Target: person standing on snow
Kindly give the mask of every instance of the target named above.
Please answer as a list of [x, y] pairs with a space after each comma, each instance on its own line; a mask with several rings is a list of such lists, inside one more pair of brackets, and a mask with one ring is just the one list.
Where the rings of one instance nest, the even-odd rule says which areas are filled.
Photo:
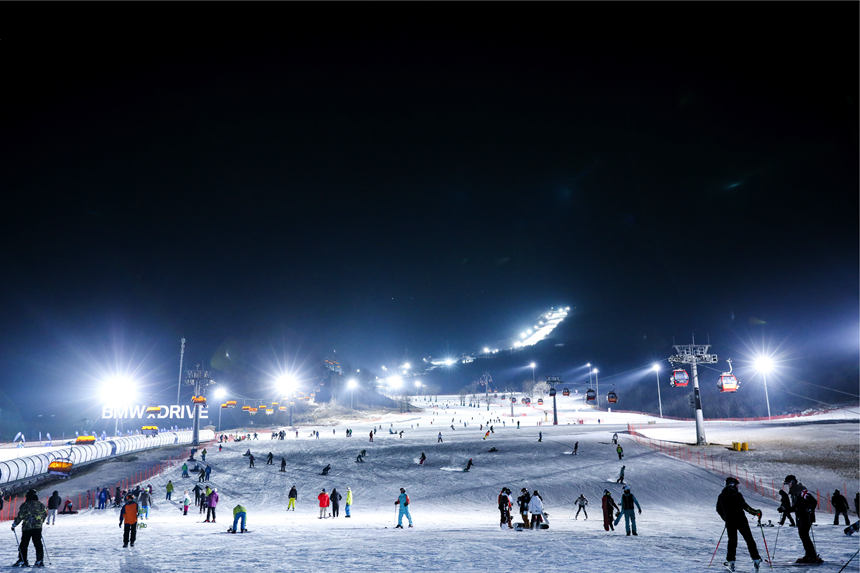
[[408, 520], [408, 527], [413, 528], [413, 523], [409, 509], [410, 500], [406, 492], [405, 488], [400, 488], [400, 494], [394, 504], [399, 505], [398, 520], [398, 525], [394, 528], [403, 528], [402, 523], [403, 516], [406, 516]]
[[834, 509], [834, 521], [833, 525], [839, 525], [839, 516], [844, 515], [846, 526], [850, 524], [848, 517], [848, 512], [849, 506], [848, 501], [844, 496], [840, 494], [839, 490], [835, 490], [831, 498], [831, 503]]
[[195, 501], [194, 499], [195, 506], [199, 506], [202, 489], [197, 483], [193, 489], [193, 491], [195, 495]]
[[517, 499], [520, 514], [523, 520], [523, 524], [525, 528], [529, 528], [530, 523], [529, 520], [528, 513], [531, 496], [526, 488], [521, 488], [521, 495]]
[[13, 531], [19, 523], [22, 523], [22, 535], [19, 545], [19, 559], [13, 566], [29, 567], [27, 556], [31, 539], [36, 551], [35, 567], [44, 567], [43, 560], [44, 552], [42, 540], [42, 525], [47, 516], [47, 508], [39, 501], [36, 489], [29, 489], [26, 495], [26, 501], [21, 505], [11, 527]]
[[255, 457], [252, 455], [254, 454], [249, 454], [249, 468], [251, 468], [255, 467], [254, 465]]
[[204, 448], [201, 453], [201, 461], [205, 462], [206, 457], [207, 453], [207, 450]]
[[622, 465], [619, 476], [616, 481], [617, 484], [624, 484], [624, 477], [626, 465]]
[[350, 513], [350, 509], [353, 502], [353, 495], [352, 491], [348, 486], [347, 491], [345, 505], [345, 518], [350, 518], [351, 517]]
[[612, 443], [616, 445], [618, 444], [618, 436], [617, 431], [615, 434], [614, 432], [612, 439]]
[[166, 487], [166, 500], [171, 500], [172, 494], [174, 490], [174, 485], [173, 485], [171, 480], [169, 480], [165, 487]]
[[578, 455], [578, 442], [579, 441], [575, 442], [573, 451], [573, 455]]
[[286, 468], [286, 462], [285, 457], [282, 457], [280, 467], [280, 472], [285, 472]]
[[761, 558], [755, 541], [751, 533], [744, 511], [756, 516], [761, 519], [762, 512], [749, 506], [742, 495], [738, 490], [739, 481], [733, 477], [726, 477], [725, 487], [718, 497], [716, 505], [716, 511], [725, 522], [728, 538], [726, 560], [728, 569], [735, 572], [735, 561], [739, 531], [746, 542], [754, 567], [758, 571], [761, 562]]
[[273, 453], [270, 451], [267, 456], [267, 461], [266, 465], [273, 465]]
[[373, 437], [374, 433], [375, 432], [371, 431], [369, 433], [369, 442], [373, 443]]
[[187, 490], [184, 491], [183, 500], [183, 515], [187, 515], [189, 506], [191, 501], [190, 496]]
[[585, 508], [588, 504], [588, 500], [583, 496], [585, 495], [581, 493], [579, 497], [575, 501], [575, 503], [578, 507], [575, 517], [576, 520], [581, 510], [585, 514], [585, 518], [587, 521], [588, 517], [587, 512]]
[[120, 512], [119, 522], [119, 526], [123, 528], [123, 548], [128, 547], [129, 543], [133, 547], [136, 539], [136, 535], [138, 515], [139, 510], [138, 505], [134, 500], [133, 495], [129, 494], [126, 497], [126, 502]]
[[790, 511], [795, 512], [798, 532], [805, 551], [804, 556], [798, 559], [796, 563], [818, 563], [822, 562], [810, 537], [810, 530], [814, 521], [814, 511], [817, 506], [817, 501], [797, 479], [794, 475], [787, 475], [784, 481], [784, 486], [788, 486], [791, 502]]
[[443, 439], [441, 431], [439, 433], [438, 431], [437, 442], [438, 443], [443, 443]]
[[616, 451], [618, 456], [618, 459], [621, 460], [623, 459], [623, 449], [621, 445], [619, 445], [621, 444], [617, 445]]
[[205, 522], [210, 522], [210, 516], [212, 524], [216, 522], [216, 508], [219, 500], [219, 496], [217, 492], [217, 488], [214, 488], [208, 496], [207, 501], [207, 513]]
[[337, 517], [339, 514], [339, 503], [342, 498], [341, 493], [337, 492], [336, 488], [332, 488], [330, 496], [331, 510], [331, 514], [333, 518]]
[[187, 463], [184, 462], [182, 466], [182, 473], [181, 477], [186, 478], [190, 477], [188, 471], [188, 467]]
[[98, 498], [98, 509], [100, 510], [105, 509], [107, 500], [107, 488], [103, 488], [103, 489], [99, 491]]
[[621, 501], [621, 511], [614, 521], [614, 525], [618, 525], [623, 514], [625, 521], [625, 529], [628, 536], [631, 534], [631, 523], [632, 525], [632, 533], [634, 536], [638, 535], [636, 527], [636, 522], [634, 508], [634, 504], [640, 515], [642, 511], [637, 499], [633, 495], [628, 486], [624, 486]]
[[778, 524], [782, 527], [787, 517], [791, 527], [795, 527], [796, 525], [790, 510], [791, 504], [788, 494], [784, 491], [780, 489], [779, 494], [781, 499], [781, 503], [777, 510], [782, 514], [782, 516]]
[[48, 512], [47, 523], [55, 525], [56, 521], [56, 515], [59, 508], [62, 502], [61, 496], [59, 496], [58, 491], [54, 491], [48, 500], [47, 508]]
[[512, 521], [511, 514], [512, 502], [510, 497], [511, 493], [510, 489], [503, 487], [498, 497], [498, 508], [500, 512], [500, 528], [504, 529], [505, 525], [512, 529], [513, 527], [511, 521]]
[[209, 497], [213, 490], [207, 485], [202, 493], [200, 500], [199, 513], [202, 514], [207, 511]]
[[528, 507], [529, 511], [531, 514], [531, 528], [535, 528], [539, 529], [540, 525], [543, 521], [543, 505], [542, 498], [536, 489], [531, 495]]
[[608, 489], [605, 489], [602, 500], [603, 524], [605, 531], [614, 531], [613, 518], [613, 509], [620, 513], [620, 510], [611, 495]]
[[287, 511], [295, 511], [295, 505], [297, 497], [297, 490], [295, 484], [291, 488], [288, 495], [288, 506]]
[[205, 482], [209, 482], [211, 473], [211, 466], [207, 464], [206, 469], [205, 467], [204, 480]]
[[143, 519], [148, 519], [149, 515], [149, 510], [151, 503], [151, 496], [148, 490], [144, 489], [140, 493], [138, 501], [140, 506], [140, 512]]
[[327, 517], [327, 509], [329, 505], [330, 501], [329, 495], [325, 491], [324, 487], [318, 497], [320, 512], [319, 519]]

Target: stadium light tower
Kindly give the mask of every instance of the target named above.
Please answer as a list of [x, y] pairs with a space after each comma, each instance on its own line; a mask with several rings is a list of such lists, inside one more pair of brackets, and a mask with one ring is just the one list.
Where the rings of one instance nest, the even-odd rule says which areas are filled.
[[691, 365], [691, 369], [693, 381], [694, 401], [696, 425], [696, 445], [707, 445], [704, 429], [702, 406], [698, 380], [697, 365], [701, 363], [704, 364], [713, 364], [718, 362], [718, 358], [716, 354], [709, 354], [710, 345], [696, 345], [693, 337], [693, 343], [688, 345], [673, 345], [676, 354], [668, 358], [669, 362], [673, 364], [687, 364]]
[[770, 356], [764, 355], [759, 355], [755, 359], [753, 364], [756, 371], [762, 375], [763, 379], [767, 410], [767, 416], [769, 421], [771, 418], [771, 412], [769, 402], [767, 384], [767, 375], [774, 370], [774, 361]]
[[659, 378], [659, 374], [660, 368], [659, 364], [655, 363], [652, 367], [652, 370], [655, 372], [657, 380], [657, 391], [658, 397], [659, 415], [662, 419], [663, 416], [662, 409], [662, 404], [660, 391]]

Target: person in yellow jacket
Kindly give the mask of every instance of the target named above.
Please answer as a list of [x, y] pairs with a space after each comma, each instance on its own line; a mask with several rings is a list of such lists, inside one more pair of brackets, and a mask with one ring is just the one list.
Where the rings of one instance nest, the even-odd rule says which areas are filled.
[[350, 517], [350, 512], [351, 506], [353, 502], [353, 495], [352, 491], [348, 486], [347, 490], [345, 504], [345, 517], [348, 518]]
[[234, 534], [237, 532], [237, 525], [241, 519], [241, 530], [238, 530], [243, 533], [247, 532], [246, 525], [246, 509], [241, 505], [237, 505], [233, 508], [233, 512], [234, 518], [232, 528], [227, 531]]

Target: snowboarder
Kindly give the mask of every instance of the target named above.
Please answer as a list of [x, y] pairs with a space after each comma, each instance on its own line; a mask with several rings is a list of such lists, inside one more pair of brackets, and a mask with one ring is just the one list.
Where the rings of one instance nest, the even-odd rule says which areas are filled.
[[271, 452], [269, 452], [267, 456], [267, 461], [266, 465], [272, 465], [273, 463], [273, 453]]
[[174, 485], [173, 485], [171, 480], [169, 480], [166, 486], [166, 500], [171, 500], [172, 494], [174, 490]]
[[423, 465], [426, 460], [426, 456], [424, 452], [422, 452], [420, 457], [419, 460], [419, 465]]
[[247, 531], [246, 526], [246, 509], [242, 505], [238, 504], [233, 508], [233, 514], [234, 518], [232, 526], [229, 532], [233, 534], [237, 533], [237, 526], [241, 519], [241, 532], [244, 533]]
[[617, 445], [616, 451], [618, 456], [619, 461], [620, 460], [622, 460], [623, 456], [623, 449], [621, 445]]
[[525, 528], [529, 528], [529, 518], [528, 516], [529, 504], [531, 496], [528, 492], [526, 488], [521, 488], [521, 495], [517, 498], [520, 514], [523, 520], [523, 525]]
[[255, 459], [253, 455], [251, 453], [249, 456], [249, 468], [251, 468], [255, 467], [254, 463]]
[[334, 518], [338, 517], [339, 513], [339, 503], [342, 498], [341, 493], [337, 492], [336, 488], [332, 488], [330, 496], [331, 512], [331, 516]]
[[756, 516], [760, 521], [762, 512], [749, 506], [742, 495], [738, 490], [739, 481], [732, 476], [726, 478], [725, 487], [718, 497], [716, 506], [716, 510], [725, 523], [728, 536], [726, 563], [727, 568], [731, 571], [735, 571], [735, 559], [739, 531], [747, 545], [754, 567], [758, 572], [761, 558], [749, 527], [744, 511]]
[[837, 490], [835, 490], [831, 498], [831, 503], [834, 510], [834, 525], [839, 525], [839, 515], [844, 515], [846, 526], [850, 525], [848, 514], [849, 505], [847, 499]]
[[542, 442], [542, 431], [539, 431], [539, 437], [538, 442]]
[[624, 484], [624, 477], [626, 465], [622, 465], [622, 466], [620, 470], [619, 476], [616, 481], [617, 484]]
[[350, 509], [353, 502], [353, 494], [351, 489], [347, 486], [347, 491], [345, 503], [345, 518], [350, 518], [351, 517], [350, 513]]
[[211, 522], [214, 523], [216, 522], [216, 509], [219, 499], [217, 488], [214, 488], [208, 496], [207, 499], [207, 511], [206, 518], [204, 522], [210, 522], [210, 515], [211, 517]]
[[498, 508], [500, 512], [500, 528], [504, 529], [507, 524], [508, 529], [513, 529], [511, 514], [512, 502], [510, 496], [512, 491], [506, 487], [503, 487], [498, 497]]
[[286, 466], [286, 461], [284, 457], [282, 457], [280, 465], [280, 472], [285, 472]]
[[791, 502], [790, 511], [795, 512], [798, 532], [806, 554], [797, 560], [798, 563], [819, 563], [823, 562], [817, 553], [814, 544], [810, 538], [810, 530], [814, 521], [814, 511], [817, 506], [817, 501], [802, 484], [798, 482], [795, 476], [790, 474], [784, 479], [784, 485], [788, 485]]
[[540, 529], [540, 525], [543, 521], [543, 507], [542, 498], [536, 489], [531, 495], [529, 503], [529, 511], [531, 514], [531, 528], [536, 529], [534, 528]]
[[324, 488], [318, 496], [319, 505], [320, 511], [319, 519], [327, 518], [327, 509], [329, 506], [330, 500], [329, 496]]
[[628, 536], [631, 534], [631, 523], [632, 525], [632, 533], [634, 536], [638, 535], [636, 527], [636, 523], [634, 509], [634, 504], [640, 515], [642, 511], [637, 499], [633, 495], [628, 486], [624, 486], [621, 498], [621, 510], [615, 520], [614, 525], [618, 525], [622, 516], [625, 518], [625, 529]]
[[322, 469], [322, 471], [320, 474], [320, 475], [327, 476], [331, 468], [331, 466], [332, 465], [328, 464]]
[[129, 543], [133, 547], [136, 539], [136, 535], [138, 515], [138, 505], [134, 500], [133, 495], [129, 494], [126, 497], [126, 502], [120, 512], [119, 521], [119, 526], [123, 528], [123, 547], [128, 547]]
[[403, 528], [402, 523], [403, 516], [407, 516], [409, 527], [413, 528], [413, 523], [409, 509], [410, 500], [405, 489], [401, 487], [400, 490], [400, 494], [394, 504], [399, 505], [398, 520], [397, 528]]
[[187, 490], [184, 491], [183, 500], [183, 515], [187, 515], [189, 506], [191, 501], [190, 496]]
[[139, 496], [138, 501], [140, 508], [140, 512], [143, 519], [148, 519], [149, 515], [149, 511], [151, 503], [151, 496], [148, 490], [144, 489]]
[[573, 455], [577, 455], [578, 451], [578, 442], [579, 441], [575, 442], [573, 451]]
[[19, 545], [19, 553], [18, 560], [13, 566], [30, 567], [27, 559], [29, 546], [31, 539], [36, 551], [35, 567], [43, 567], [44, 551], [42, 541], [42, 525], [47, 516], [47, 508], [39, 501], [36, 489], [29, 489], [26, 495], [26, 501], [21, 505], [12, 525], [13, 531], [18, 524], [22, 522], [22, 535]]
[[295, 484], [293, 484], [289, 492], [288, 497], [288, 506], [287, 511], [295, 511], [295, 505], [297, 497], [297, 490]]
[[482, 439], [485, 440], [489, 437], [491, 431], [487, 430], [484, 435]]
[[585, 514], [585, 518], [587, 521], [588, 517], [587, 512], [585, 508], [588, 504], [588, 500], [583, 496], [585, 495], [581, 493], [579, 497], [574, 501], [578, 507], [575, 517], [576, 520], [581, 510]]
[[788, 494], [784, 491], [780, 489], [779, 494], [781, 499], [781, 503], [777, 510], [782, 514], [782, 516], [778, 524], [782, 527], [787, 517], [791, 527], [795, 527], [796, 525], [790, 510], [791, 504]]
[[472, 468], [473, 462], [472, 458], [469, 458], [469, 459], [466, 466], [463, 471], [466, 472], [470, 471], [471, 466]]
[[437, 443], [443, 443], [443, 439], [441, 431], [438, 434], [437, 439]]
[[374, 432], [372, 431], [370, 431], [369, 434], [369, 442], [371, 442], [372, 444], [373, 440]]
[[[47, 508], [48, 512], [47, 523], [55, 525], [56, 521], [56, 515], [62, 501], [61, 496], [59, 496], [58, 491], [54, 491], [48, 500]], [[0, 498], [0, 504], [2, 501]]]
[[603, 524], [605, 531], [614, 531], [613, 518], [614, 511], [621, 512], [611, 495], [608, 489], [605, 489], [602, 500]]

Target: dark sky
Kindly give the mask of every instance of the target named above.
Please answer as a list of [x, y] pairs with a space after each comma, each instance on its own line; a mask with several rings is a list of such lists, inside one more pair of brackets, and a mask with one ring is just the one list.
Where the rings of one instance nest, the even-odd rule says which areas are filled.
[[[856, 365], [858, 308], [858, 3], [620, 3], [526, 4], [169, 4], [7, 5], [2, 6], [2, 175], [0, 388], [12, 399], [37, 387], [89, 396], [82, 381], [122, 343], [123, 360], [143, 360], [157, 383], [174, 380], [179, 336], [189, 338], [189, 360], [206, 361], [225, 345], [242, 350], [248, 364], [278, 357], [311, 362], [332, 349], [358, 365], [473, 349], [489, 338], [509, 337], [551, 304], [577, 306], [566, 331], [578, 333], [564, 351], [572, 364], [594, 355], [606, 363], [647, 361], [673, 337], [726, 331], [736, 338], [719, 342], [736, 348], [751, 337], [812, 354], [808, 343]], [[751, 330], [751, 317], [768, 324]]]

